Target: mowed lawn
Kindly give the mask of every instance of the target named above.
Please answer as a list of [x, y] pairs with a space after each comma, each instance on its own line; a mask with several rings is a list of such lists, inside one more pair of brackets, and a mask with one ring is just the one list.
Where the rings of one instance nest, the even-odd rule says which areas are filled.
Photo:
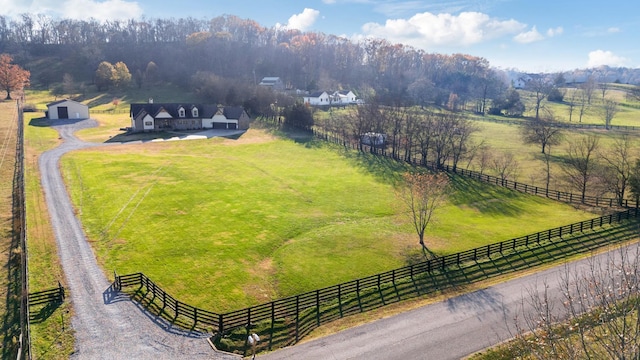
[[[403, 266], [420, 253], [416, 234], [395, 199], [392, 182], [396, 165], [354, 152], [345, 153], [323, 143], [301, 143], [273, 137], [262, 130], [250, 130], [237, 140], [216, 139], [107, 146], [69, 153], [63, 158], [62, 168], [78, 213], [106, 273], [143, 272], [171, 294], [186, 303], [217, 312], [232, 310]], [[427, 245], [440, 254], [454, 252], [597, 216], [550, 201], [455, 178], [450, 203], [442, 209], [427, 239]]]

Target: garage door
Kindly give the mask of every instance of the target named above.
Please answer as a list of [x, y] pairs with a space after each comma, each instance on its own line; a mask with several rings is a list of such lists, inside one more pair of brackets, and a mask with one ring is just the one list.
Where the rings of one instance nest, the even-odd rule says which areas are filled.
[[68, 108], [66, 107], [58, 107], [58, 118], [61, 119], [68, 119]]

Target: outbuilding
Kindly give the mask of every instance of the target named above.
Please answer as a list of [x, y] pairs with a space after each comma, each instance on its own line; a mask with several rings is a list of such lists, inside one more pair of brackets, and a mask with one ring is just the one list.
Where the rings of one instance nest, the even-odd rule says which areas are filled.
[[47, 105], [47, 119], [89, 119], [89, 109], [87, 105], [68, 99], [58, 101], [54, 102]]

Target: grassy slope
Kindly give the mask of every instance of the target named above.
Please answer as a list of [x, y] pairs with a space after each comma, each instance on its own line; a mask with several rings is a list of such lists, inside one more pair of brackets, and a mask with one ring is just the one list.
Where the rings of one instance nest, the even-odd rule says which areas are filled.
[[[71, 153], [63, 158], [63, 168], [80, 216], [107, 272], [115, 269], [121, 273], [142, 271], [185, 302], [217, 311], [229, 310], [281, 296], [290, 295], [404, 265], [415, 253], [417, 241], [412, 229], [395, 205], [392, 186], [382, 178], [380, 171], [392, 171], [393, 165], [381, 164], [379, 159], [353, 153], [345, 155], [331, 148], [271, 138], [263, 132], [253, 129], [238, 140], [212, 140], [117, 146]], [[452, 204], [443, 209], [439, 222], [427, 240], [429, 246], [440, 253], [449, 253], [592, 217], [569, 207], [458, 179]]]

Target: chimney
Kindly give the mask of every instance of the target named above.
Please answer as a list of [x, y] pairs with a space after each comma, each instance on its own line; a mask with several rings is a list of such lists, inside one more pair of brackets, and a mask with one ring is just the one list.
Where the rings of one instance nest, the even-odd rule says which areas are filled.
[[153, 104], [153, 98], [149, 98], [148, 102], [149, 104]]

